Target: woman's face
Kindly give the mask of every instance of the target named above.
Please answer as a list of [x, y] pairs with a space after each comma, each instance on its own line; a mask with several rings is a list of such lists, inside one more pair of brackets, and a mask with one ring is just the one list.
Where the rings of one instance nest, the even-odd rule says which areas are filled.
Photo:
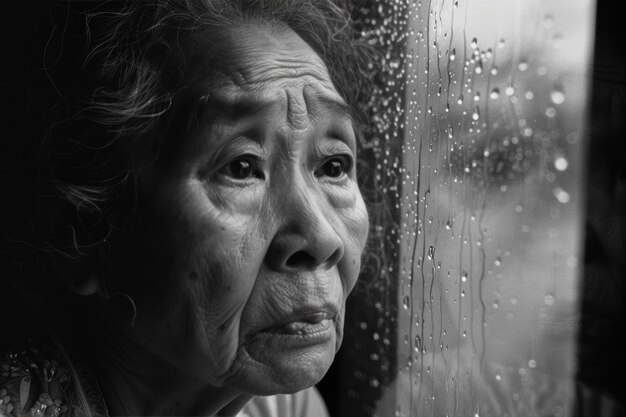
[[140, 242], [141, 257], [131, 279], [142, 283], [142, 292], [132, 296], [137, 306], [137, 318], [131, 334], [143, 346], [180, 369], [217, 386], [230, 386], [256, 394], [292, 392], [314, 384], [325, 374], [341, 342], [345, 300], [356, 282], [369, 222], [355, 175], [356, 141], [348, 108], [333, 86], [324, 63], [298, 35], [287, 29], [277, 34], [251, 25], [229, 29], [219, 41], [221, 54], [217, 74], [205, 64], [193, 65], [192, 88], [204, 104], [193, 112], [199, 122], [191, 134], [168, 138], [177, 150], [142, 171], [140, 179], [147, 198], [147, 212], [137, 214], [150, 226], [139, 227], [140, 236], [128, 242]]

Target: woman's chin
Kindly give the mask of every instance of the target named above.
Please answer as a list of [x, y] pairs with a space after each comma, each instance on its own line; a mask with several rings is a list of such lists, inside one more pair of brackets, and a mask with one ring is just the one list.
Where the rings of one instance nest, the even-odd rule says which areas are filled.
[[293, 393], [309, 387], [317, 383], [326, 373], [333, 361], [337, 347], [337, 339], [334, 323], [330, 326], [322, 327], [311, 332], [288, 333], [277, 330], [271, 330], [258, 332], [249, 337], [239, 352], [237, 360], [238, 364], [235, 383], [238, 388], [255, 395], [271, 395], [281, 393]]

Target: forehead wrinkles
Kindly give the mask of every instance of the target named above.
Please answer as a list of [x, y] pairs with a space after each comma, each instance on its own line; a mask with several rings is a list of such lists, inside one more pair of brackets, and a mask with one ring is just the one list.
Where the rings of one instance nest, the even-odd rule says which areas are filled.
[[297, 130], [305, 130], [309, 123], [307, 92], [307, 87], [303, 85], [301, 92], [297, 90], [287, 89], [285, 90], [287, 103], [287, 122], [292, 129]]
[[277, 98], [284, 103], [287, 123], [290, 128], [298, 131], [306, 129], [310, 124], [310, 104], [313, 90], [320, 91], [326, 90], [330, 94], [336, 93], [325, 66], [318, 56], [309, 52], [305, 54], [297, 53], [293, 56], [287, 56], [281, 53], [272, 53], [271, 59], [266, 58], [253, 61], [250, 65], [244, 65], [236, 72], [239, 76], [239, 81], [243, 83], [242, 88], [265, 92], [277, 92], [282, 91]]
[[313, 82], [318, 82], [324, 87], [330, 89], [334, 89], [326, 68], [322, 61], [315, 55], [301, 56], [289, 57], [275, 56], [278, 54], [273, 53], [269, 54], [266, 52], [255, 57], [251, 56], [246, 58], [243, 62], [232, 65], [226, 71], [234, 84], [241, 87], [257, 86], [262, 87], [266, 84], [273, 84], [273, 87], [282, 87], [286, 84], [295, 84], [301, 81], [301, 84]]

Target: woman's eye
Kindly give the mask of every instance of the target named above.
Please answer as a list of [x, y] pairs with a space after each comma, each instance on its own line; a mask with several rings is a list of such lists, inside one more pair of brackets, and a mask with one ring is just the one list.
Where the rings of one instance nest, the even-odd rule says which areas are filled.
[[254, 178], [264, 179], [264, 173], [257, 166], [257, 164], [253, 157], [241, 157], [231, 161], [220, 169], [219, 172], [221, 174], [237, 180], [244, 180]]
[[349, 158], [344, 156], [340, 157], [336, 156], [329, 159], [324, 162], [322, 166], [317, 169], [314, 173], [315, 177], [320, 177], [324, 176], [334, 178], [338, 178], [350, 172], [351, 168], [351, 161]]

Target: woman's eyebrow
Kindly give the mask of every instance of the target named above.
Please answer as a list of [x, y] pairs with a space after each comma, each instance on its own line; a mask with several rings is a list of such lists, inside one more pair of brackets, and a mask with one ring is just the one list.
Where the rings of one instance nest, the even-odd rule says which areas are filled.
[[316, 96], [316, 100], [333, 113], [338, 115], [341, 117], [347, 118], [351, 120], [352, 124], [355, 124], [359, 119], [358, 114], [354, 108], [346, 103], [342, 100], [330, 97], [324, 95]]
[[[191, 118], [191, 126], [200, 126], [210, 122], [219, 116], [224, 116], [228, 119], [233, 120], [237, 120], [256, 115], [264, 111], [268, 106], [272, 105], [272, 101], [248, 96], [243, 97], [231, 96], [212, 92], [202, 96], [192, 105]], [[342, 99], [324, 95], [316, 95], [314, 100], [327, 111], [331, 112], [335, 117], [348, 119], [356, 132], [356, 123], [361, 119], [354, 108], [346, 103]]]
[[197, 115], [202, 115], [203, 113], [218, 114], [223, 115], [230, 119], [237, 119], [256, 115], [260, 113], [271, 104], [269, 101], [257, 99], [249, 97], [229, 97], [225, 95], [212, 93], [200, 98], [198, 105]]
[[335, 98], [331, 96], [320, 95], [315, 97], [318, 103], [333, 115], [334, 118], [341, 119], [347, 119], [350, 123], [352, 130], [352, 134], [346, 136], [346, 135], [339, 133], [335, 131], [336, 135], [335, 138], [346, 143], [352, 150], [356, 149], [358, 132], [359, 132], [358, 125], [362, 119], [358, 112], [355, 109], [340, 98]]
[[189, 100], [187, 105], [182, 107], [187, 130], [194, 131], [206, 126], [214, 121], [219, 117], [225, 117], [230, 120], [236, 120], [241, 119], [259, 114], [271, 104], [267, 101], [245, 97], [230, 96], [213, 92], [209, 92], [201, 96], [197, 96]]

